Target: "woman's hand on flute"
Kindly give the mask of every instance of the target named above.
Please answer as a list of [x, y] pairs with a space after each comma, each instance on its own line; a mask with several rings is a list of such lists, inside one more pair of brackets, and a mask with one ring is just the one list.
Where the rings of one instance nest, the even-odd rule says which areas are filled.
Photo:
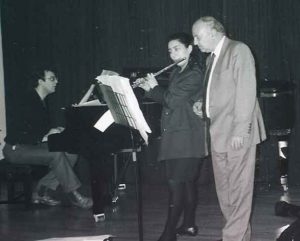
[[157, 85], [158, 85], [158, 83], [153, 74], [146, 74], [148, 75], [144, 78], [139, 78], [136, 80], [137, 86], [138, 87], [139, 87], [143, 89], [148, 92], [149, 91]]
[[133, 88], [139, 87], [145, 90], [145, 91], [149, 91], [150, 89], [150, 87], [148, 83], [147, 82], [146, 78], [138, 78], [133, 84]]
[[156, 79], [152, 73], [148, 73], [150, 74], [147, 74], [146, 79], [148, 81], [146, 81], [149, 85], [152, 90], [156, 85], [157, 87], [158, 83]]

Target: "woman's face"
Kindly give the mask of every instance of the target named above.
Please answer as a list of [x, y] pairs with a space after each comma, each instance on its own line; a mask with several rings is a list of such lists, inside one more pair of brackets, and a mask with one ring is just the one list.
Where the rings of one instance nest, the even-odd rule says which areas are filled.
[[178, 40], [170, 40], [168, 44], [168, 49], [169, 55], [173, 62], [179, 61], [181, 59], [185, 58], [185, 60], [179, 63], [178, 62], [178, 66], [185, 66], [188, 61], [190, 54], [192, 50], [192, 46], [190, 45], [187, 47], [182, 43]]

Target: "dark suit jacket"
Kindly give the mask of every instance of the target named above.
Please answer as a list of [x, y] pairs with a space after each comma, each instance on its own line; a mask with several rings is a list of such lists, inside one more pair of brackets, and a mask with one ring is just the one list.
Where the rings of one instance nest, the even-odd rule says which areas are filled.
[[168, 89], [157, 86], [150, 91], [147, 95], [151, 98], [163, 105], [161, 124], [162, 136], [159, 156], [159, 160], [175, 159], [180, 158], [197, 158], [205, 156], [205, 124], [193, 111], [193, 103], [197, 100], [201, 98], [203, 87], [203, 75], [198, 66], [195, 64], [193, 65], [188, 65], [181, 74], [178, 69], [175, 69], [170, 76], [170, 83]]
[[241, 136], [246, 138], [247, 145], [257, 144], [266, 138], [263, 120], [256, 95], [256, 76], [254, 59], [248, 46], [240, 42], [231, 40], [226, 37], [224, 42], [218, 59], [212, 75], [210, 90], [209, 109], [211, 122], [210, 129], [212, 149], [218, 152], [227, 152], [229, 148], [231, 137], [236, 136]]
[[50, 129], [50, 125], [48, 109], [35, 90], [30, 91], [25, 93], [22, 97], [17, 109], [14, 114], [11, 125], [13, 127], [9, 129], [8, 134], [5, 139], [6, 142], [13, 145], [18, 144], [36, 144], [41, 143], [43, 138], [47, 133]]

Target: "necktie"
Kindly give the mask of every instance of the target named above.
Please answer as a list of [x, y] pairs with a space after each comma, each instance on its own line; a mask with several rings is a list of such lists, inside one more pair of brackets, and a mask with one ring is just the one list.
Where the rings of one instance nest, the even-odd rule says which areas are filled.
[[214, 61], [215, 55], [213, 52], [209, 57], [208, 64], [205, 72], [204, 79], [204, 84], [203, 99], [202, 108], [203, 116], [206, 120], [207, 117], [206, 108], [206, 101], [207, 93], [208, 83], [210, 75], [210, 74], [212, 67]]

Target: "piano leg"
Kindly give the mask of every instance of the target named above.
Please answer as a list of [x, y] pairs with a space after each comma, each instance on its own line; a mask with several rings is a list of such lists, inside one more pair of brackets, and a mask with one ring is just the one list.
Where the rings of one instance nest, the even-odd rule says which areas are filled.
[[93, 203], [93, 214], [96, 222], [105, 220], [105, 207], [111, 202], [111, 198], [109, 194], [108, 187], [108, 182], [106, 176], [107, 175], [105, 171], [108, 167], [105, 167], [105, 162], [106, 156], [102, 156], [96, 159], [89, 159], [91, 178], [91, 188]]
[[[131, 157], [132, 149], [122, 149], [112, 154], [113, 158], [114, 167], [113, 186], [111, 192], [112, 190], [112, 202], [116, 204], [119, 198], [118, 195], [118, 190], [125, 190], [126, 188], [126, 184], [122, 183], [119, 182], [123, 180], [129, 165], [132, 160]], [[119, 168], [118, 162], [119, 157], [123, 158], [122, 168]]]

